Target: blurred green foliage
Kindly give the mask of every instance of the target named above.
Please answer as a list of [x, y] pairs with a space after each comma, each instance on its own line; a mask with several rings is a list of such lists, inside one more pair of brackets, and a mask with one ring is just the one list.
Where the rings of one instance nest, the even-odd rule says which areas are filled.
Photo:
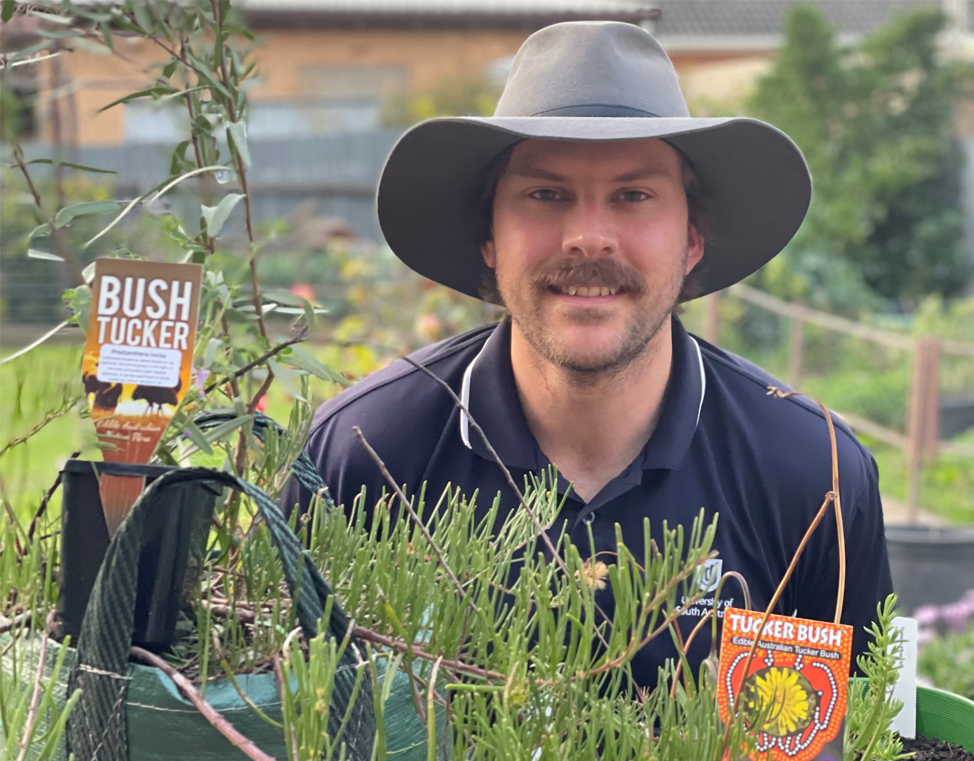
[[486, 77], [457, 77], [442, 81], [431, 87], [416, 91], [405, 90], [393, 95], [383, 104], [381, 119], [385, 127], [409, 127], [421, 121], [435, 117], [472, 115], [477, 116], [489, 116], [493, 114], [501, 88]]
[[938, 51], [938, 37], [946, 22], [940, 10], [924, 9], [901, 15], [851, 48], [840, 45], [821, 10], [808, 3], [795, 6], [789, 14], [784, 44], [770, 73], [760, 81], [748, 111], [784, 130], [801, 147], [814, 177], [814, 195], [808, 217], [787, 251], [753, 279], [755, 284], [789, 299], [801, 297], [852, 313], [884, 304], [908, 310], [927, 295], [957, 296], [963, 292], [972, 274], [971, 260], [963, 246], [959, 172], [965, 162], [951, 134], [955, 103], [971, 81], [971, 68], [947, 61]]
[[937, 687], [974, 700], [974, 625], [961, 632], [949, 631], [941, 636], [934, 637], [921, 648], [918, 661], [918, 670], [920, 674], [930, 679]]

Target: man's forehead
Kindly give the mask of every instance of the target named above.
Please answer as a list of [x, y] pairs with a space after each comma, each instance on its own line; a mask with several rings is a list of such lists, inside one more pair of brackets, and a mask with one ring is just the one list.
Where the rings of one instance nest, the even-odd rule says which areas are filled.
[[527, 139], [514, 146], [504, 174], [553, 179], [555, 175], [563, 176], [572, 174], [574, 170], [584, 170], [587, 174], [594, 170], [615, 177], [635, 179], [653, 175], [680, 177], [681, 164], [678, 152], [671, 146], [658, 138], [612, 141]]

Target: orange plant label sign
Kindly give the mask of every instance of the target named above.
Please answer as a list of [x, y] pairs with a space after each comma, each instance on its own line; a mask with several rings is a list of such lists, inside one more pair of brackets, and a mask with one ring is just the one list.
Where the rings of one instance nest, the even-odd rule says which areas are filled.
[[[147, 464], [190, 384], [203, 267], [195, 264], [168, 264], [134, 260], [98, 259], [95, 267], [90, 314], [82, 366], [84, 388], [105, 461]], [[101, 497], [109, 531], [112, 535], [143, 488], [142, 478], [104, 475], [101, 480]]]
[[[771, 614], [761, 631], [763, 613], [729, 608], [724, 612], [719, 669], [718, 707], [723, 720], [729, 722], [732, 712], [743, 711], [749, 728], [757, 741], [757, 752], [752, 758], [779, 761], [842, 761], [843, 734], [851, 660], [853, 627]], [[748, 655], [759, 631], [757, 647], [749, 663]]]

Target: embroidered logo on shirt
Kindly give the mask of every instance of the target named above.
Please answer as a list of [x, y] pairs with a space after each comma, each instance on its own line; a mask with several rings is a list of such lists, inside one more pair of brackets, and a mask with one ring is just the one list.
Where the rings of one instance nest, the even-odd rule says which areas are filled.
[[701, 566], [697, 568], [694, 578], [694, 584], [699, 593], [704, 593], [712, 592], [716, 590], [722, 575], [722, 559], [717, 558], [708, 560]]

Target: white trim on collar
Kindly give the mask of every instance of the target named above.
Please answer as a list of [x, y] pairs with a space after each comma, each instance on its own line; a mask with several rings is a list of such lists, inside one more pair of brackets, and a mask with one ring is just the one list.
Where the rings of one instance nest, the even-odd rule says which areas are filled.
[[[470, 398], [470, 392], [472, 373], [474, 366], [487, 347], [487, 341], [476, 356], [467, 367], [464, 373], [462, 380], [460, 399], [462, 404], [465, 409], [469, 410]], [[462, 441], [467, 448], [472, 450], [469, 435], [469, 417], [461, 408], [460, 417], [460, 433]]]
[[701, 382], [701, 393], [696, 422], [698, 426], [702, 410], [702, 407], [706, 391], [706, 379], [705, 370], [702, 358], [702, 353], [699, 344], [693, 336], [689, 336], [696, 350]]
[[[460, 399], [464, 408], [469, 409], [472, 373], [474, 366], [483, 353], [487, 346], [486, 342], [481, 349], [465, 370], [462, 380]], [[693, 337], [689, 336], [695, 349], [699, 368], [701, 384], [701, 393], [695, 426], [699, 423], [706, 391], [706, 375], [700, 347], [698, 343]], [[469, 435], [469, 416], [461, 409], [459, 422], [461, 439], [466, 447], [472, 450]]]

